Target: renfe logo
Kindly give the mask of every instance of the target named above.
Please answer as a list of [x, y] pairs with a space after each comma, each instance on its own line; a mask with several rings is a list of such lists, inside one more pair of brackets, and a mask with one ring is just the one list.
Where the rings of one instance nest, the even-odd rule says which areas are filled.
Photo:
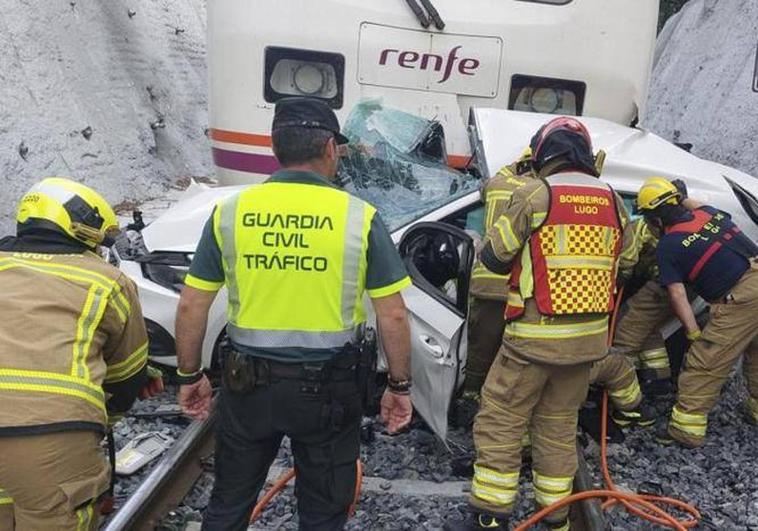
[[442, 78], [436, 83], [444, 83], [449, 80], [454, 68], [462, 75], [473, 76], [480, 65], [480, 60], [473, 58], [458, 58], [457, 53], [463, 47], [459, 45], [452, 48], [448, 53], [446, 59], [441, 55], [429, 53], [421, 53], [414, 51], [406, 51], [388, 48], [381, 51], [379, 59], [379, 65], [386, 66], [389, 62], [396, 63], [402, 68], [424, 70], [432, 70], [442, 72]]

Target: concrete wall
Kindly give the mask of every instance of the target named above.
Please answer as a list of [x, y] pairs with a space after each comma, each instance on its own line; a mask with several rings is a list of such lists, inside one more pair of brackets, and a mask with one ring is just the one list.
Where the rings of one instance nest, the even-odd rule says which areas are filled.
[[212, 169], [207, 138], [207, 77], [205, 61], [205, 0], [0, 0], [0, 228], [4, 233], [11, 229], [16, 201], [35, 180], [50, 175], [71, 176], [101, 191], [112, 203], [160, 196], [181, 177], [210, 175]]

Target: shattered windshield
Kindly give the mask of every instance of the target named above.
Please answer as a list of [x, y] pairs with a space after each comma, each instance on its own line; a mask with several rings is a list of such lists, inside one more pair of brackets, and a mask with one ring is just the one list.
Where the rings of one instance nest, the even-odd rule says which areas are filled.
[[369, 202], [377, 208], [389, 229], [393, 231], [460, 197], [478, 189], [479, 179], [453, 169], [446, 165], [444, 130], [440, 124], [399, 110], [383, 107], [379, 101], [363, 101], [354, 107], [345, 124], [343, 133], [350, 139], [347, 155], [341, 159], [340, 176], [346, 190]]

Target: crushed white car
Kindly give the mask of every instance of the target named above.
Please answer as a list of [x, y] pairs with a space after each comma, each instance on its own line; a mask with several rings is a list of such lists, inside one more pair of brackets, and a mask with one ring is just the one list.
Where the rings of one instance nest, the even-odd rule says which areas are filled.
[[[414, 122], [407, 127], [418, 127], [418, 134], [382, 135], [382, 120], [403, 118], [379, 107], [371, 111], [375, 135], [358, 150], [359, 158], [347, 160], [349, 178], [345, 188], [373, 203], [381, 212], [408, 267], [414, 284], [403, 292], [410, 313], [414, 388], [411, 398], [417, 411], [443, 440], [446, 436], [448, 407], [465, 374], [467, 348], [466, 327], [469, 275], [474, 253], [471, 232], [481, 232], [481, 203], [478, 188], [480, 178], [450, 170], [434, 158], [444, 160], [444, 137], [431, 121], [427, 126]], [[743, 172], [698, 158], [652, 133], [601, 119], [580, 117], [592, 134], [595, 149], [605, 150], [607, 157], [602, 177], [620, 193], [629, 209], [643, 180], [652, 175], [684, 179], [692, 196], [729, 213], [746, 234], [758, 241], [758, 180]], [[186, 196], [140, 232], [142, 236], [122, 241], [114, 252], [121, 269], [137, 283], [150, 337], [150, 355], [156, 362], [175, 365], [174, 318], [179, 294], [204, 224], [216, 202], [245, 187], [211, 187], [196, 185], [186, 192]], [[517, 158], [536, 129], [553, 116], [496, 109], [471, 109], [470, 127], [474, 167], [485, 177]], [[226, 294], [223, 289], [212, 306], [203, 351], [203, 365], [208, 368], [215, 368], [226, 321]], [[385, 130], [403, 133], [405, 129], [394, 127]], [[663, 332], [666, 336], [676, 328], [676, 324]], [[353, 130], [361, 140], [366, 134]]]

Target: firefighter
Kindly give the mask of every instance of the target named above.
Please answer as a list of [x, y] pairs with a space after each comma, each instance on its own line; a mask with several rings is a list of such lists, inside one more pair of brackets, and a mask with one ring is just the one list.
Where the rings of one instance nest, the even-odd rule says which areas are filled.
[[659, 330], [671, 317], [671, 309], [666, 291], [660, 286], [656, 256], [658, 238], [643, 217], [634, 221], [637, 246], [640, 248], [638, 261], [634, 271], [634, 278], [645, 281], [641, 288], [627, 300], [627, 311], [620, 317], [613, 345], [632, 359], [639, 372], [640, 377], [647, 382], [647, 389], [656, 394], [667, 394], [671, 389], [671, 369], [669, 357]]
[[[687, 447], [698, 447], [704, 443], [707, 429], [707, 415], [716, 403], [723, 385], [736, 361], [744, 352], [743, 371], [747, 383], [748, 395], [745, 405], [746, 416], [753, 423], [758, 423], [758, 328], [755, 323], [758, 312], [758, 246], [741, 232], [728, 214], [689, 198], [681, 180], [679, 187], [662, 177], [652, 177], [643, 184], [637, 199], [638, 208], [651, 225], [662, 232], [657, 251], [661, 285], [667, 289], [673, 311], [681, 321], [691, 342], [678, 381], [678, 394], [668, 425], [658, 436], [662, 443], [676, 442]], [[689, 284], [696, 293], [710, 304], [710, 320], [701, 332], [686, 293], [685, 284]]]
[[[578, 409], [587, 395], [591, 362], [606, 356], [609, 318], [614, 302], [615, 278], [621, 252], [632, 245], [633, 233], [627, 229], [628, 217], [620, 197], [599, 179], [593, 158], [591, 139], [585, 127], [574, 118], [559, 117], [542, 126], [531, 140], [533, 167], [539, 176], [514, 192], [512, 202], [488, 234], [480, 257], [487, 268], [501, 274], [511, 273], [503, 344], [482, 389], [482, 404], [473, 429], [477, 454], [470, 500], [471, 510], [463, 520], [451, 519], [446, 524], [447, 530], [505, 529], [516, 499], [521, 461], [521, 441], [528, 425], [532, 440], [533, 480], [537, 505], [545, 506], [570, 495], [577, 463], [575, 444]], [[568, 529], [568, 508], [551, 515], [547, 521], [551, 529]]]
[[[472, 270], [470, 288], [471, 297], [468, 318], [468, 350], [464, 391], [464, 398], [477, 401], [486, 376], [500, 346], [505, 325], [504, 313], [507, 293], [508, 275], [499, 275], [488, 270], [477, 257]], [[531, 151], [527, 148], [520, 158], [512, 164], [505, 166], [485, 182], [481, 190], [482, 200], [485, 204], [484, 217], [484, 231], [488, 232], [505, 210], [514, 191], [525, 184], [534, 177], [530, 163]]]
[[322, 101], [310, 98], [288, 98], [277, 102], [272, 129], [273, 150], [283, 168], [261, 185], [251, 186], [217, 205], [203, 232], [180, 298], [176, 324], [179, 371], [182, 382], [178, 400], [186, 412], [201, 419], [209, 413], [211, 386], [200, 370], [200, 354], [208, 312], [218, 290], [225, 285], [228, 291], [228, 332], [232, 347], [225, 361], [217, 423], [214, 488], [203, 524], [205, 530], [246, 530], [250, 515], [284, 435], [290, 437], [296, 469], [299, 524], [302, 530], [342, 529], [354, 495], [362, 413], [358, 392], [358, 368], [367, 353], [357, 351], [366, 317], [362, 299], [367, 292], [376, 313], [379, 332], [389, 365], [389, 383], [381, 402], [381, 412], [392, 434], [408, 424], [412, 413], [410, 398], [410, 331], [401, 291], [411, 282], [383, 222], [372, 206], [333, 185], [341, 150], [347, 139], [341, 134], [335, 113]]
[[62, 178], [47, 178], [32, 187], [21, 199], [17, 215], [17, 236], [0, 239], [0, 290], [3, 294], [0, 324], [0, 396], [3, 405], [0, 414], [0, 516], [6, 523], [14, 518], [18, 529], [97, 529], [96, 501], [109, 488], [110, 467], [100, 446], [109, 419], [128, 411], [141, 388], [150, 387], [147, 372], [147, 336], [134, 283], [98, 255], [99, 246], [109, 246], [118, 227], [115, 212], [99, 194], [84, 185]]

